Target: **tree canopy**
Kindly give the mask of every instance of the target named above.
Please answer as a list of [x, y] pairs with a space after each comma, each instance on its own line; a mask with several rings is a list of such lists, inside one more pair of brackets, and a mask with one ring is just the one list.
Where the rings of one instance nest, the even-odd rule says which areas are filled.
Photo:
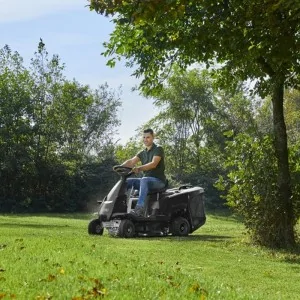
[[300, 22], [300, 4], [294, 1], [268, 0], [260, 1], [232, 0], [192, 1], [182, 0], [160, 1], [156, 0], [140, 1], [135, 0], [119, 1], [90, 0], [90, 8], [101, 14], [112, 15], [116, 26], [109, 42], [105, 43], [106, 49], [105, 55], [112, 56], [110, 63], [121, 57], [125, 57], [129, 66], [138, 66], [134, 74], [138, 76], [144, 75], [142, 86], [146, 92], [157, 87], [158, 79], [168, 74], [170, 63], [175, 61], [184, 67], [195, 63], [203, 62], [209, 65], [220, 64], [222, 70], [226, 75], [225, 79], [230, 82], [233, 78], [238, 77], [243, 80], [250, 79], [257, 79], [257, 87], [260, 92], [268, 94], [274, 77], [278, 77], [288, 85], [294, 85], [298, 83], [300, 67], [298, 52], [300, 48], [299, 26]]

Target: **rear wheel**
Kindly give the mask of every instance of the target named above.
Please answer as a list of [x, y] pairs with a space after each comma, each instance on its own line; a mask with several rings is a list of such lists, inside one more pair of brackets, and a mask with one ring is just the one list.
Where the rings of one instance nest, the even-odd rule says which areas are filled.
[[135, 236], [135, 227], [132, 221], [130, 220], [124, 219], [126, 220], [122, 220], [119, 226], [118, 231], [118, 236], [120, 237], [127, 238], [131, 238]]
[[177, 217], [179, 218], [174, 219], [172, 223], [172, 234], [176, 236], [187, 236], [190, 232], [190, 225], [187, 219], [186, 219], [182, 217]]
[[103, 234], [104, 229], [102, 223], [99, 219], [95, 219], [91, 221], [88, 226], [88, 233], [92, 235], [103, 235]]

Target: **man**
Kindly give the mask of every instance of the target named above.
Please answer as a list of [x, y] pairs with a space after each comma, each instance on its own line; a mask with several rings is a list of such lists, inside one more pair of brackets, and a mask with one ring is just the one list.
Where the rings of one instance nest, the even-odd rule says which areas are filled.
[[[140, 151], [137, 155], [123, 163], [122, 166], [133, 168], [132, 171], [135, 173], [143, 172], [144, 176], [141, 178], [127, 178], [127, 189], [132, 188], [139, 190], [139, 196], [137, 204], [133, 213], [139, 216], [143, 216], [145, 212], [145, 201], [149, 190], [150, 191], [164, 188], [166, 184], [166, 178], [164, 172], [165, 168], [164, 159], [164, 152], [162, 146], [157, 146], [154, 142], [154, 134], [152, 129], [145, 129], [143, 135], [143, 142], [146, 147], [144, 150]], [[137, 162], [141, 162], [141, 166], [136, 167]]]

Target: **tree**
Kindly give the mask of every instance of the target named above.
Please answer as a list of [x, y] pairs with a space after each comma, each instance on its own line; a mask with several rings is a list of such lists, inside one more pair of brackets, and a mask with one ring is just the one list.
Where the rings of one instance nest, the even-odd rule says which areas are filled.
[[107, 84], [103, 84], [93, 91], [90, 91], [90, 95], [93, 100], [86, 113], [84, 122], [83, 131], [82, 142], [85, 147], [85, 152], [90, 153], [93, 151], [98, 153], [102, 151], [103, 147], [106, 147], [106, 145], [111, 145], [115, 131], [115, 129], [120, 123], [117, 117], [117, 111], [121, 104], [119, 96], [120, 90], [119, 93], [110, 89]]
[[161, 91], [155, 96], [154, 103], [160, 110], [159, 114], [149, 121], [149, 126], [156, 130], [160, 142], [164, 147], [166, 155], [166, 163], [168, 175], [182, 183], [189, 183], [204, 186], [206, 193], [207, 204], [212, 207], [218, 206], [222, 203], [214, 185], [219, 175], [225, 174], [224, 161], [225, 143], [228, 138], [223, 134], [232, 130], [236, 136], [240, 131], [255, 132], [253, 104], [250, 97], [246, 97], [242, 85], [234, 92], [214, 89], [214, 81], [210, 73], [205, 70], [193, 69], [182, 73], [176, 66], [166, 81]]
[[33, 138], [30, 122], [27, 117], [32, 114], [33, 108], [29, 87], [31, 82], [31, 78], [29, 72], [23, 67], [23, 60], [19, 53], [11, 51], [10, 47], [6, 45], [0, 52], [0, 150], [1, 154], [0, 163], [0, 177], [1, 181], [0, 194], [0, 206], [5, 209], [15, 205], [20, 195], [24, 195], [24, 186], [27, 182], [32, 169], [32, 151], [30, 148]]
[[272, 100], [273, 114], [274, 147], [278, 166], [277, 179], [277, 185], [279, 197], [283, 209], [280, 220], [282, 247], [290, 246], [295, 244], [294, 226], [296, 221], [293, 211], [291, 180], [288, 160], [287, 137], [283, 111], [283, 98], [285, 86], [296, 86], [299, 82], [300, 63], [298, 56], [300, 45], [300, 3], [289, 0], [284, 1], [278, 0], [256, 0], [252, 1], [240, 0], [221, 1], [217, 0], [207, 1], [190, 1], [182, 0], [160, 1], [156, 0], [140, 1], [135, 0], [118, 1], [90, 0], [90, 9], [105, 15], [113, 15], [116, 26], [109, 43], [105, 44], [107, 50], [104, 55], [116, 55], [108, 61], [112, 66], [119, 57], [126, 57], [128, 66], [138, 66], [133, 75], [144, 76], [141, 86], [142, 91], [149, 94], [161, 84], [161, 78], [165, 78], [168, 74], [170, 64], [176, 61], [183, 67], [196, 63], [203, 62], [208, 66], [217, 63], [221, 66], [216, 72], [221, 76], [221, 83], [231, 85], [237, 80], [256, 80], [255, 92], [263, 96], [270, 95]]
[[[195, 168], [200, 168], [200, 161], [199, 152], [201, 144], [209, 142], [212, 134], [213, 121], [212, 116], [215, 110], [214, 103], [214, 96], [212, 82], [211, 78], [208, 72], [198, 70], [194, 69], [184, 73], [176, 68], [171, 73], [164, 88], [156, 95], [154, 103], [157, 107], [161, 108], [162, 112], [158, 117], [161, 122], [170, 127], [175, 127], [175, 134], [174, 138], [177, 143], [176, 147], [178, 150], [186, 148], [185, 141], [189, 140], [190, 148], [195, 154]], [[183, 156], [179, 161], [186, 160]]]
[[[87, 190], [92, 177], [99, 169], [110, 169], [114, 162], [113, 152], [114, 146], [111, 135], [119, 123], [117, 112], [120, 102], [117, 93], [109, 89], [106, 83], [95, 90], [86, 85], [82, 85], [75, 80], [67, 81], [63, 75], [64, 66], [57, 55], [49, 57], [44, 42], [40, 40], [37, 51], [32, 59], [29, 70], [24, 67], [22, 57], [7, 46], [0, 50], [0, 180], [2, 184], [0, 188], [0, 211], [21, 211], [25, 210], [38, 211], [45, 210], [70, 211], [82, 208], [86, 203], [92, 189]], [[107, 181], [101, 180], [102, 185], [107, 188]]]

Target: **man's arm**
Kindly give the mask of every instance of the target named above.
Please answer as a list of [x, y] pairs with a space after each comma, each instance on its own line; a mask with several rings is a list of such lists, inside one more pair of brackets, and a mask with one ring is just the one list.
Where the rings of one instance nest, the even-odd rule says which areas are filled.
[[144, 165], [140, 166], [136, 168], [135, 168], [137, 173], [141, 171], [147, 171], [153, 169], [155, 169], [160, 161], [161, 159], [161, 157], [159, 156], [153, 156], [153, 158], [151, 162]]
[[122, 164], [120, 165], [122, 166], [132, 168], [137, 164], [140, 160], [138, 156], [134, 156], [134, 157], [128, 160], [127, 160]]

